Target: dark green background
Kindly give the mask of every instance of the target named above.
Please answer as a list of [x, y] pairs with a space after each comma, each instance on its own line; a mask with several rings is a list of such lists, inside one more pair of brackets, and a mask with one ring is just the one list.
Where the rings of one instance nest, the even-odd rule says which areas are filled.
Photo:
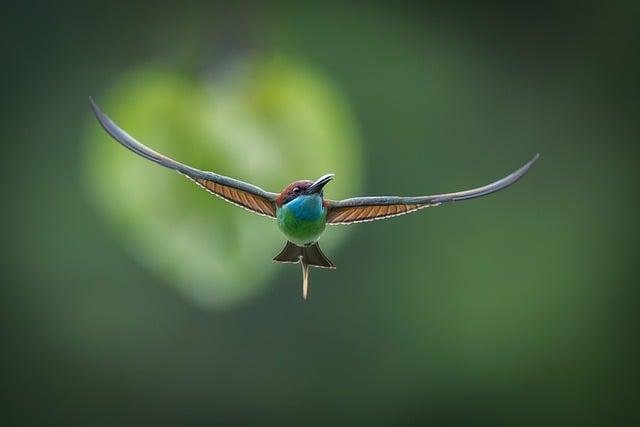
[[[2, 155], [1, 378], [3, 425], [232, 425], [329, 424], [412, 425], [418, 423], [474, 425], [631, 425], [638, 421], [638, 299], [637, 276], [638, 141], [639, 11], [635, 2], [496, 4], [421, 5], [406, 2], [360, 6], [337, 3], [212, 4], [208, 2], [165, 5], [154, 2], [52, 4], [26, 2], [3, 6], [0, 14]], [[539, 151], [542, 159], [516, 187], [486, 199], [437, 208], [390, 221], [359, 225], [332, 257], [339, 267], [336, 272], [313, 271], [311, 301], [300, 301], [298, 269], [283, 267], [269, 291], [231, 310], [206, 310], [196, 307], [135, 262], [96, 213], [82, 182], [84, 139], [91, 122], [85, 97], [103, 95], [116, 75], [149, 62], [194, 74], [243, 51], [284, 53], [314, 64], [344, 93], [356, 117], [363, 145], [364, 187], [366, 194], [441, 192], [482, 184], [511, 170]]]

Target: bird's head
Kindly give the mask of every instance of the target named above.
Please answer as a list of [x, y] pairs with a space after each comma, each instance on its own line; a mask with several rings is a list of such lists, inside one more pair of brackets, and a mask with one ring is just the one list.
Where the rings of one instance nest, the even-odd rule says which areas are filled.
[[276, 205], [280, 207], [298, 197], [305, 195], [318, 195], [319, 197], [323, 197], [323, 189], [326, 184], [333, 179], [334, 175], [332, 174], [326, 174], [319, 178], [315, 181], [305, 180], [296, 181], [285, 187], [276, 200]]

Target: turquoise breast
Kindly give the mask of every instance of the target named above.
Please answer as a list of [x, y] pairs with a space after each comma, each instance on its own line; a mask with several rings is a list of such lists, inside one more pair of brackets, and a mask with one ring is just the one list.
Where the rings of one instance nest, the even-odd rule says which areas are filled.
[[277, 210], [277, 219], [279, 228], [288, 240], [297, 245], [302, 246], [314, 243], [319, 239], [325, 228], [326, 224], [326, 209], [324, 208], [322, 198], [318, 195], [302, 195], [284, 205]]

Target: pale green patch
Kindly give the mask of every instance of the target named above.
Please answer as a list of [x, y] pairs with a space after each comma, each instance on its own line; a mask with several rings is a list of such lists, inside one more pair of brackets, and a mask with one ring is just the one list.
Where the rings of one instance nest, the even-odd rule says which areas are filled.
[[[278, 192], [291, 182], [300, 179], [313, 179], [325, 173], [336, 173], [336, 179], [326, 188], [327, 198], [340, 198], [356, 195], [360, 189], [362, 168], [359, 144], [354, 119], [342, 95], [326, 78], [309, 66], [284, 57], [250, 57], [234, 62], [212, 78], [199, 79], [151, 67], [133, 70], [116, 79], [106, 95], [96, 97], [98, 102], [107, 114], [134, 137], [156, 150], [189, 165], [247, 181], [270, 191]], [[87, 192], [128, 251], [143, 265], [201, 305], [220, 307], [238, 304], [265, 288], [273, 274], [284, 267], [270, 262], [285, 243], [274, 220], [254, 215], [214, 197], [179, 175], [137, 156], [121, 147], [100, 129], [91, 116], [86, 157]], [[332, 252], [345, 231], [326, 234], [322, 244], [326, 252]]]

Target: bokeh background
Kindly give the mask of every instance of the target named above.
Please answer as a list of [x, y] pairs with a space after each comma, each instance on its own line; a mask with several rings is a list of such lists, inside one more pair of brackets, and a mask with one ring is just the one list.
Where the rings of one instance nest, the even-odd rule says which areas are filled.
[[[634, 2], [573, 2], [424, 4], [397, 2], [363, 4], [278, 2], [274, 3], [186, 2], [173, 4], [133, 1], [125, 3], [25, 2], [4, 5], [0, 14], [2, 155], [1, 351], [2, 421], [3, 425], [285, 425], [632, 425], [638, 422], [638, 157], [639, 9]], [[299, 268], [270, 262], [283, 243], [273, 223], [214, 199], [185, 180], [123, 150], [99, 130], [88, 109], [87, 96], [93, 95], [109, 115], [145, 143], [195, 166], [235, 176], [276, 191], [296, 179], [337, 172], [325, 195], [334, 198], [363, 194], [424, 194], [467, 189], [503, 176], [540, 151], [542, 159], [518, 185], [485, 199], [445, 206], [386, 221], [329, 229], [322, 246], [338, 266], [336, 271], [312, 270], [310, 300], [301, 301]]]

